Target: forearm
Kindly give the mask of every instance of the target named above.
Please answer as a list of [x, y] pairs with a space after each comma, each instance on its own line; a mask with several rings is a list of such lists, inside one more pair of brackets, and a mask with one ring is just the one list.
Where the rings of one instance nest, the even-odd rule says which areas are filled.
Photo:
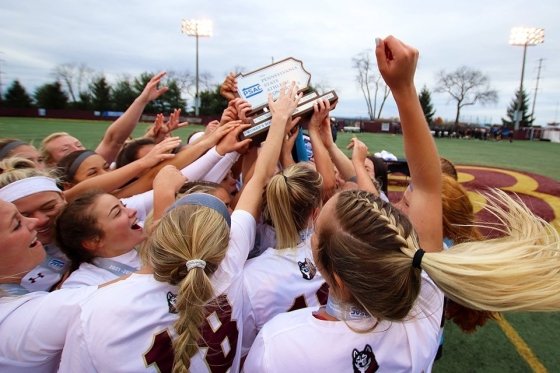
[[203, 178], [203, 180], [210, 181], [218, 183], [222, 182], [235, 163], [236, 163], [240, 156], [240, 154], [236, 152], [232, 152], [227, 154], [213, 167], [209, 171]]
[[435, 143], [427, 125], [414, 85], [407, 89], [397, 92], [393, 92], [398, 108], [403, 132], [404, 150], [407, 160], [412, 180], [416, 189], [429, 190], [437, 191], [441, 190], [441, 169], [439, 157]]
[[135, 194], [139, 194], [148, 190], [151, 189], [153, 179], [161, 169], [167, 165], [172, 165], [179, 169], [183, 168], [197, 159], [209, 148], [209, 143], [202, 141], [196, 144], [191, 145], [176, 154], [174, 158], [166, 160], [153, 167], [148, 171], [141, 175], [139, 179], [123, 188], [118, 192], [117, 196], [122, 197], [127, 197]]
[[342, 179], [347, 180], [351, 179], [352, 177], [356, 176], [354, 168], [352, 162], [336, 144], [332, 143], [328, 150], [330, 156], [340, 175]]
[[192, 181], [201, 180], [205, 177], [209, 171], [219, 163], [224, 157], [220, 155], [216, 152], [215, 148], [212, 148], [199, 158], [190, 164], [185, 167], [181, 169], [181, 173], [188, 179]]
[[122, 115], [108, 127], [101, 142], [98, 146], [95, 151], [106, 159], [108, 163], [113, 162], [124, 143], [129, 137], [139, 121], [147, 102], [139, 96]]
[[375, 196], [379, 196], [378, 184], [372, 180], [365, 167], [363, 163], [359, 164], [354, 163], [354, 166], [356, 174], [356, 181], [359, 189], [369, 192], [375, 195]]
[[144, 163], [138, 160], [127, 165], [107, 173], [87, 179], [77, 184], [65, 192], [65, 196], [68, 201], [73, 200], [81, 194], [91, 189], [99, 189], [110, 194], [124, 185], [130, 180], [142, 173], [148, 169]]
[[328, 151], [321, 140], [320, 135], [317, 131], [310, 129], [309, 134], [312, 146], [314, 159], [317, 171], [323, 177], [323, 183], [322, 187], [323, 191], [323, 200], [326, 201], [334, 194], [336, 187], [336, 179], [334, 169], [334, 165]]

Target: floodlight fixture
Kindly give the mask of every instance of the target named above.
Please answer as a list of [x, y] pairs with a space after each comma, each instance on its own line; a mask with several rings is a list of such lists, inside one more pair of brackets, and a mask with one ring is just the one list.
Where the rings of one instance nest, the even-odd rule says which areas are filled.
[[198, 116], [200, 107], [199, 88], [199, 46], [199, 37], [208, 37], [212, 36], [213, 28], [212, 21], [204, 19], [197, 20], [193, 19], [188, 20], [183, 18], [181, 25], [181, 32], [190, 36], [194, 36], [196, 40], [196, 83], [195, 100], [194, 104], [195, 108], [195, 115]]
[[514, 115], [514, 130], [518, 130], [520, 124], [522, 113], [521, 111], [523, 100], [522, 96], [524, 75], [527, 47], [529, 46], [533, 46], [544, 43], [544, 28], [526, 27], [515, 27], [511, 29], [510, 35], [509, 44], [515, 46], [523, 46], [523, 54], [521, 76], [517, 109]]

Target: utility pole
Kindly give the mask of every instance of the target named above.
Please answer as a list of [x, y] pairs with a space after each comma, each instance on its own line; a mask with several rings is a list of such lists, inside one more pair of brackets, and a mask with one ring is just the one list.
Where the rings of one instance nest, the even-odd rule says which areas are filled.
[[533, 103], [532, 104], [531, 119], [534, 120], [534, 114], [535, 106], [539, 84], [541, 69], [543, 60], [545, 59], [541, 58], [537, 61], [539, 61], [537, 77], [535, 90], [534, 95]]

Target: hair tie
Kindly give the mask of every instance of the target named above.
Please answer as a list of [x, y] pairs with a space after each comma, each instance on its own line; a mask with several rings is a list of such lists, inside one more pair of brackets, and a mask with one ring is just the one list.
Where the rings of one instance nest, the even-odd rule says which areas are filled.
[[423, 249], [417, 249], [415, 253], [412, 260], [412, 267], [416, 268], [421, 269], [421, 265], [422, 257], [424, 256], [425, 252]]
[[194, 259], [192, 260], [188, 260], [186, 263], [187, 271], [189, 271], [193, 269], [194, 268], [199, 268], [204, 269], [206, 265], [206, 263], [204, 260], [198, 259]]

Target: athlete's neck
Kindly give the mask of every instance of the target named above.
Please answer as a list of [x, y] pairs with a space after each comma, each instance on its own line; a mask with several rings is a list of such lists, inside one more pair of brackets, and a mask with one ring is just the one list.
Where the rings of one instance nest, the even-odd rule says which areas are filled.
[[135, 273], [142, 274], [153, 274], [154, 272], [152, 267], [148, 265], [144, 265]]

